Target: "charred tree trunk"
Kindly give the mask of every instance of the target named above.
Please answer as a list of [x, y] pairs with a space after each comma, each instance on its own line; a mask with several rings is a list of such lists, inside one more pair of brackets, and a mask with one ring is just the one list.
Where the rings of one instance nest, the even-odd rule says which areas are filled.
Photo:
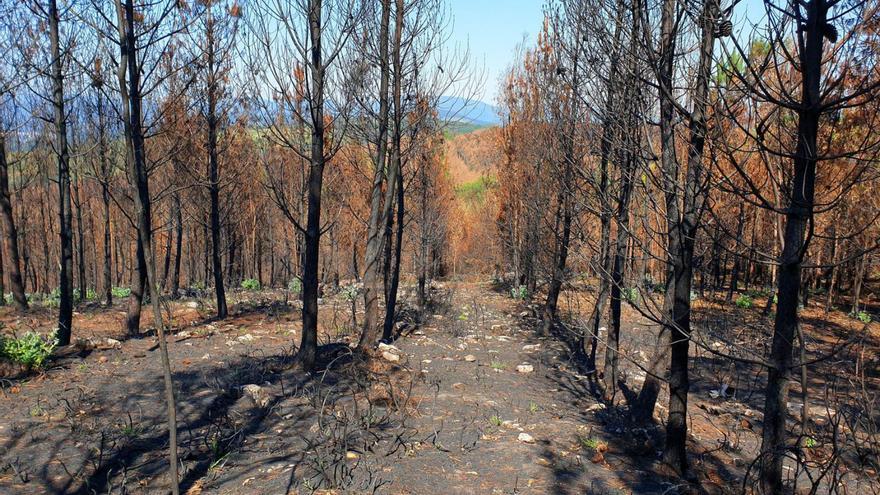
[[28, 305], [20, 270], [19, 259], [18, 233], [16, 228], [9, 186], [8, 162], [6, 157], [5, 134], [0, 130], [0, 214], [2, 221], [6, 264], [11, 286], [14, 303], [19, 311], [27, 311]]
[[821, 80], [822, 76], [823, 36], [827, 26], [828, 0], [813, 0], [804, 5], [806, 17], [802, 33], [804, 50], [801, 56], [801, 106], [797, 113], [798, 117], [797, 148], [793, 160], [793, 171], [788, 208], [785, 215], [784, 239], [778, 274], [778, 298], [770, 358], [770, 367], [765, 395], [764, 424], [761, 449], [760, 482], [765, 493], [783, 493], [783, 463], [786, 452], [786, 437], [787, 402], [792, 376], [793, 344], [798, 325], [798, 307], [802, 262], [809, 241], [805, 236], [806, 228], [813, 215], [817, 157], [817, 139], [822, 108]]
[[129, 177], [133, 189], [138, 231], [142, 256], [146, 266], [140, 278], [148, 283], [154, 322], [157, 332], [165, 389], [169, 435], [169, 458], [172, 495], [179, 495], [176, 405], [163, 319], [161, 311], [160, 292], [152, 243], [151, 202], [144, 144], [141, 93], [141, 68], [138, 62], [138, 47], [135, 32], [135, 15], [134, 0], [125, 0], [124, 6], [117, 0], [118, 27], [120, 39], [121, 56], [118, 76], [123, 109], [123, 117], [128, 155]]
[[[674, 253], [677, 247], [670, 244], [677, 236], [675, 231], [680, 221], [680, 210], [677, 178], [679, 174], [679, 167], [675, 153], [674, 102], [672, 101], [676, 34], [676, 0], [663, 0], [662, 7], [658, 77], [659, 90], [661, 162], [666, 209], [667, 239], [667, 252]], [[668, 367], [670, 348], [670, 329], [674, 324], [671, 313], [673, 309], [674, 276], [672, 263], [668, 260], [666, 270], [666, 294], [663, 311], [663, 319], [654, 351], [649, 361], [645, 380], [636, 400], [635, 414], [642, 421], [650, 421], [655, 407], [665, 373]]]
[[[385, 175], [388, 141], [389, 99], [389, 81], [390, 77], [389, 56], [389, 33], [391, 0], [382, 0], [382, 9], [379, 39], [380, 75], [377, 149], [374, 164], [375, 168], [371, 192], [371, 204], [365, 260], [364, 289], [364, 304], [365, 312], [362, 331], [358, 346], [359, 350], [364, 351], [376, 344], [378, 337], [378, 321], [381, 263], [385, 237], [384, 228], [393, 205], [396, 168], [389, 165], [387, 181]], [[387, 182], [384, 201], [382, 191], [383, 182]]]
[[324, 150], [325, 129], [324, 106], [325, 69], [322, 51], [322, 0], [311, 0], [308, 21], [311, 45], [310, 50], [311, 74], [311, 150], [307, 200], [307, 216], [305, 233], [305, 253], [302, 285], [303, 305], [302, 313], [303, 331], [297, 359], [304, 369], [311, 370], [314, 366], [317, 350], [318, 305], [319, 289], [319, 264], [321, 227], [320, 222], [323, 176], [326, 158]]
[[58, 178], [60, 221], [59, 227], [60, 239], [60, 299], [57, 337], [59, 346], [65, 346], [70, 344], [72, 328], [73, 295], [72, 273], [73, 269], [71, 201], [69, 155], [67, 136], [67, 118], [65, 109], [64, 82], [59, 33], [59, 14], [56, 0], [50, 0], [48, 9], [50, 44], [52, 63], [52, 99], [54, 111], [55, 142], [58, 166]]

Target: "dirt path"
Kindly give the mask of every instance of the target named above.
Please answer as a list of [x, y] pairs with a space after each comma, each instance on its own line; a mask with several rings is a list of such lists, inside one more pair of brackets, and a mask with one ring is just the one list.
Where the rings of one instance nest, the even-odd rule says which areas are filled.
[[[618, 456], [619, 443], [611, 439], [622, 431], [606, 431], [604, 407], [584, 394], [589, 382], [574, 371], [574, 366], [564, 358], [568, 352], [556, 338], [537, 338], [531, 326], [531, 312], [517, 308], [509, 297], [493, 292], [487, 285], [463, 285], [457, 287], [449, 317], [437, 318], [400, 344], [413, 363], [417, 363], [438, 392], [423, 422], [440, 430], [440, 448], [423, 449], [418, 456], [402, 460], [395, 469], [396, 487], [402, 493], [428, 493], [434, 487], [445, 487], [442, 493], [613, 493], [617, 489], [645, 493], [662, 490], [661, 485], [626, 456]], [[603, 451], [603, 445], [610, 446], [610, 451], [597, 455], [596, 447]], [[654, 452], [646, 452], [648, 460]]]

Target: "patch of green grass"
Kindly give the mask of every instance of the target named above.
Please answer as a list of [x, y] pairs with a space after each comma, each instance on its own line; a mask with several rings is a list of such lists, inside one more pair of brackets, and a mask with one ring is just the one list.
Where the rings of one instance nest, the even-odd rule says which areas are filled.
[[538, 404], [533, 401], [530, 401], [529, 405], [529, 409], [530, 413], [534, 414], [534, 413], [538, 412], [539, 408]]
[[492, 362], [491, 360], [490, 367], [493, 369], [498, 370], [500, 371], [506, 369], [506, 365], [502, 362], [493, 360]]
[[516, 300], [523, 301], [528, 298], [528, 291], [527, 287], [523, 285], [520, 285], [515, 287], [511, 288], [511, 297]]
[[497, 181], [494, 177], [488, 176], [483, 176], [475, 180], [461, 184], [455, 188], [456, 195], [460, 198], [469, 201], [477, 203], [481, 203], [484, 201], [487, 191], [497, 186]]
[[749, 295], [743, 294], [744, 295], [739, 295], [736, 299], [735, 303], [737, 307], [744, 309], [748, 309], [752, 307], [754, 303], [753, 304], [753, 299]]
[[57, 344], [57, 340], [54, 334], [44, 339], [43, 337], [34, 332], [27, 332], [21, 337], [0, 337], [0, 357], [30, 368], [41, 368], [45, 362], [53, 352]]
[[601, 442], [597, 439], [590, 437], [578, 436], [578, 441], [582, 447], [586, 450], [596, 450]]
[[120, 299], [129, 297], [131, 294], [131, 289], [126, 287], [112, 287], [111, 292], [112, 297]]
[[496, 415], [492, 415], [489, 420], [490, 424], [494, 425], [495, 426], [500, 426], [503, 424], [503, 420], [500, 416]]
[[241, 287], [246, 290], [251, 291], [256, 291], [260, 290], [261, 286], [260, 282], [255, 279], [246, 279], [241, 282]]

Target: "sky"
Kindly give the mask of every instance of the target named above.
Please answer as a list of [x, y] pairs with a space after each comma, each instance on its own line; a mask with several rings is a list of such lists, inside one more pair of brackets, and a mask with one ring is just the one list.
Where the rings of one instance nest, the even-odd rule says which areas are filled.
[[533, 42], [541, 28], [543, 0], [449, 0], [453, 21], [453, 26], [451, 40], [463, 44], [468, 44], [474, 62], [484, 74], [481, 94], [476, 98], [494, 106], [499, 84], [499, 79], [513, 61], [516, 47], [525, 37], [529, 43]]
[[[451, 41], [461, 44], [468, 44], [473, 59], [477, 67], [476, 72], [483, 74], [483, 82], [478, 99], [495, 106], [501, 77], [513, 61], [517, 45], [525, 38], [528, 44], [532, 44], [541, 28], [543, 18], [542, 9], [545, 0], [449, 0], [449, 6], [453, 19]], [[764, 13], [763, 0], [743, 0], [735, 7], [734, 20], [736, 26], [746, 18], [759, 19]], [[729, 5], [730, 0], [722, 0], [722, 6]]]

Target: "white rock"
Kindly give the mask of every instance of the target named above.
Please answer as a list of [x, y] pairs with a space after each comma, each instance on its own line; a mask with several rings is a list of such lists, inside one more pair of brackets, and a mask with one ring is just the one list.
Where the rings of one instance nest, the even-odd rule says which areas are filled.
[[606, 408], [605, 404], [601, 403], [597, 403], [590, 406], [585, 410], [588, 412], [592, 412], [599, 411], [607, 409]]
[[400, 350], [394, 346], [380, 342], [378, 345], [378, 350], [380, 351], [387, 352], [385, 351], [390, 352], [398, 354], [400, 353]]
[[186, 303], [186, 307], [190, 308], [191, 309], [198, 309], [199, 305], [200, 304], [196, 301], [191, 301]]
[[201, 358], [203, 360], [207, 360], [211, 358], [210, 354], [205, 353]]
[[529, 344], [531, 345], [527, 345], [523, 346], [522, 350], [528, 352], [537, 350], [540, 348], [540, 344]]
[[535, 439], [529, 434], [524, 432], [518, 435], [517, 439], [521, 442], [529, 444], [535, 443]]
[[247, 384], [242, 389], [243, 393], [252, 399], [256, 405], [260, 407], [264, 407], [268, 404], [269, 400], [267, 395], [263, 388], [258, 385], [254, 384]]
[[399, 362], [400, 360], [400, 356], [391, 352], [386, 351], [382, 353], [383, 360], [384, 359], [390, 362]]
[[517, 372], [525, 374], [526, 373], [530, 373], [534, 371], [534, 367], [532, 365], [528, 364], [521, 364], [516, 367]]
[[240, 336], [235, 339], [242, 343], [249, 343], [254, 342], [255, 338], [252, 334], [248, 333]]
[[120, 341], [116, 339], [111, 338], [107, 338], [106, 340], [106, 344], [111, 347], [118, 348], [122, 345]]
[[464, 357], [464, 361], [468, 362], [472, 362], [476, 361], [477, 358], [473, 355], [471, 354], [469, 354]]

